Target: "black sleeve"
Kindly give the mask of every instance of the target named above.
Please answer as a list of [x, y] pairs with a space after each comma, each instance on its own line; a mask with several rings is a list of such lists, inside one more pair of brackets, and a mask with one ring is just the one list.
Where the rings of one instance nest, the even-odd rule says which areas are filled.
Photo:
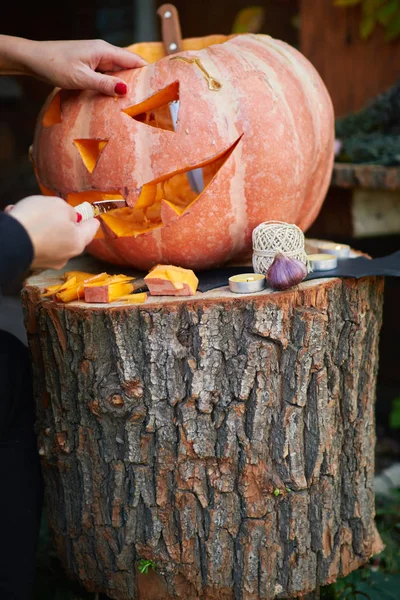
[[4, 213], [0, 213], [0, 285], [6, 284], [16, 280], [29, 268], [33, 260], [33, 246], [30, 237], [22, 225], [14, 218]]

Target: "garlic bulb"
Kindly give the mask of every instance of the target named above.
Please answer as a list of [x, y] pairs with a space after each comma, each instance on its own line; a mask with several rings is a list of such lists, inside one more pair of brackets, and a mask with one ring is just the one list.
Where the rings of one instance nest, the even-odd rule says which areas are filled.
[[287, 257], [283, 254], [276, 254], [273, 262], [266, 273], [266, 277], [271, 287], [278, 290], [286, 290], [300, 283], [307, 275], [307, 267], [299, 260]]

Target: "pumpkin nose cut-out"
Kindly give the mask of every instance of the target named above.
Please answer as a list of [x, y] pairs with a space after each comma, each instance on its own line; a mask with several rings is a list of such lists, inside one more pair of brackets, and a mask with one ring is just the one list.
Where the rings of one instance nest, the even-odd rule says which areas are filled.
[[92, 173], [102, 152], [107, 144], [109, 140], [82, 139], [75, 139], [74, 144], [78, 150], [83, 162], [90, 173]]

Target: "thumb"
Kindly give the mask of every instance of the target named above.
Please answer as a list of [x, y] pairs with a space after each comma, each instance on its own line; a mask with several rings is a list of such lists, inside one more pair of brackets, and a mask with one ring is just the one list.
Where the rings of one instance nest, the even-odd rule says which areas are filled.
[[81, 237], [81, 240], [85, 247], [92, 241], [96, 234], [100, 226], [100, 222], [97, 219], [93, 218], [81, 223], [77, 227], [79, 228], [79, 232]]
[[119, 78], [109, 75], [104, 74], [88, 69], [85, 75], [86, 81], [80, 82], [82, 89], [97, 91], [106, 95], [113, 96], [117, 95], [124, 96], [128, 90], [127, 84]]

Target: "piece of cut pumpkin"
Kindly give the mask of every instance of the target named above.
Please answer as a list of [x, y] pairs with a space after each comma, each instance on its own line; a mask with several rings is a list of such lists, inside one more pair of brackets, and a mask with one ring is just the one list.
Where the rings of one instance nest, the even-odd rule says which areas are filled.
[[117, 298], [115, 301], [124, 301], [128, 303], [139, 304], [139, 303], [143, 303], [147, 300], [147, 295], [144, 291], [143, 293], [138, 293], [134, 294], [134, 293], [122, 296]]
[[132, 280], [132, 276], [118, 275], [111, 276], [105, 272], [98, 274], [76, 271], [68, 271], [63, 274], [62, 278], [64, 281], [60, 284], [48, 286], [41, 297], [47, 297], [51, 296], [54, 300], [65, 303], [85, 298], [85, 287], [98, 286], [106, 283], [124, 283]]
[[92, 281], [84, 284], [84, 296], [85, 302], [92, 303], [109, 303], [129, 294], [134, 291], [134, 286], [131, 282], [133, 278], [125, 275], [113, 275], [104, 280]]
[[151, 295], [162, 295], [191, 296], [196, 294], [198, 283], [198, 279], [193, 271], [172, 265], [156, 265], [144, 279], [149, 289]]
[[62, 277], [65, 282], [73, 277], [76, 277], [77, 282], [79, 282], [87, 280], [94, 277], [98, 277], [100, 276], [93, 273], [90, 273], [78, 271], [68, 271], [64, 273]]

